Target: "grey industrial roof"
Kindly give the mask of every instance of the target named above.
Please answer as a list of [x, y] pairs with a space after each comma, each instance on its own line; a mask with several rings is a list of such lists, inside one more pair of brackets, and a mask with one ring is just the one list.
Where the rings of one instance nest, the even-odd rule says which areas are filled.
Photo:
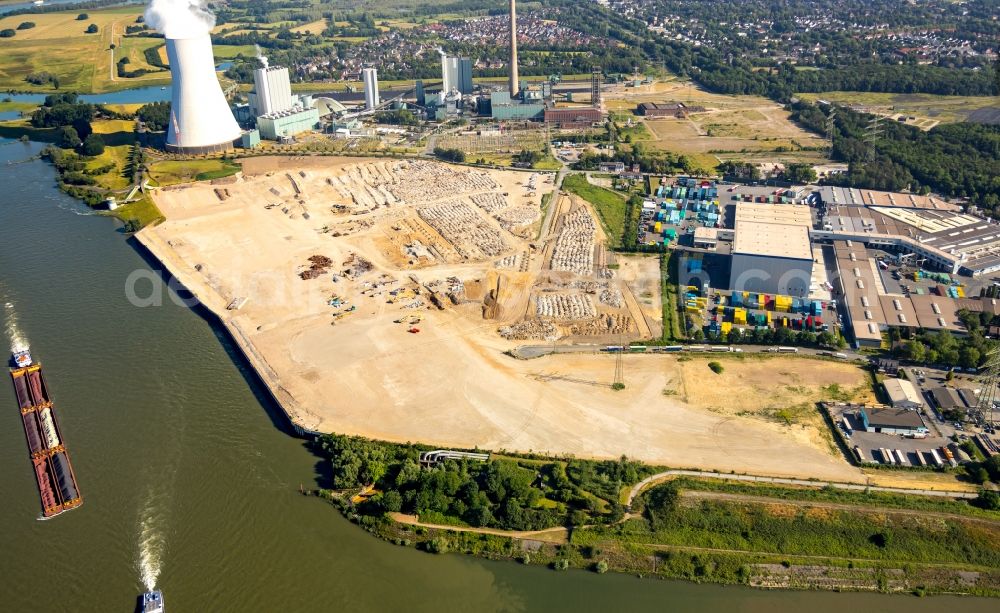
[[896, 427], [923, 428], [924, 424], [919, 414], [915, 411], [902, 409], [886, 408], [882, 409], [878, 408], [863, 408], [868, 417], [868, 422], [870, 426], [877, 427], [881, 426]]
[[826, 205], [835, 204], [861, 206], [884, 206], [944, 210], [961, 210], [958, 206], [930, 196], [849, 188], [830, 186], [824, 186], [819, 189], [820, 197]]
[[935, 402], [941, 410], [946, 410], [958, 408], [965, 408], [965, 404], [954, 389], [945, 387], [939, 387], [931, 390], [930, 392]]

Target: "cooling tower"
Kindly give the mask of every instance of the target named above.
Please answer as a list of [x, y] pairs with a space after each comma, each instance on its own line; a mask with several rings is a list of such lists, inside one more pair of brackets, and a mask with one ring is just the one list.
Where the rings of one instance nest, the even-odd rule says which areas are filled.
[[224, 96], [216, 75], [210, 35], [206, 32], [189, 38], [167, 38], [166, 44], [172, 81], [172, 96], [171, 117], [166, 144], [168, 151], [195, 154], [217, 152], [232, 148], [233, 142], [241, 136], [241, 131]]

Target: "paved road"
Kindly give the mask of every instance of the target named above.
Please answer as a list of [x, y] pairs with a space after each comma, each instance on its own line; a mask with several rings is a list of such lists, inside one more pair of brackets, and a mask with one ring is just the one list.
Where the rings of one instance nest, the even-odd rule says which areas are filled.
[[[525, 345], [519, 346], [512, 351], [513, 355], [520, 359], [531, 359], [554, 353], [585, 353], [596, 352], [607, 346], [606, 344], [595, 344], [554, 345]], [[756, 345], [741, 345], [733, 346], [739, 349], [744, 353], [773, 353], [774, 346]], [[831, 350], [808, 348], [800, 348], [797, 353], [789, 353], [783, 355], [798, 355], [819, 356]], [[845, 349], [842, 353], [848, 356], [848, 360], [864, 359], [864, 356]], [[697, 353], [710, 354], [717, 353], [710, 351], [702, 351]], [[634, 344], [641, 345], [642, 341], [638, 341]], [[654, 353], [647, 352], [648, 356]]]
[[939, 437], [943, 435], [939, 427], [938, 422], [933, 409], [930, 405], [917, 378], [913, 372], [914, 368], [908, 367], [903, 369], [907, 380], [911, 383], [918, 392], [922, 401], [922, 410], [926, 417], [925, 424], [929, 424], [935, 435]]
[[876, 491], [912, 495], [973, 499], [977, 497], [975, 493], [938, 490], [914, 489], [877, 486], [871, 486], [853, 483], [843, 483], [789, 478], [731, 474], [708, 471], [680, 470], [670, 470], [650, 476], [637, 484], [630, 490], [627, 500], [626, 506], [630, 506], [633, 501], [642, 491], [655, 484], [676, 477], [684, 476], [719, 479], [735, 481], [816, 487], [831, 487], [837, 489], [853, 491]]

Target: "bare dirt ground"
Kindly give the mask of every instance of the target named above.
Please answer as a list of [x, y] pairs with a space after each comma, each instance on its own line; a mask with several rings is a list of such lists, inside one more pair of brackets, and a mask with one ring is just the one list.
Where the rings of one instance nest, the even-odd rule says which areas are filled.
[[[721, 377], [670, 356], [624, 356], [626, 389], [612, 391], [616, 357], [602, 354], [561, 354], [521, 362], [503, 354], [524, 341], [501, 338], [497, 329], [525, 321], [525, 313], [538, 313], [538, 296], [549, 296], [546, 306], [584, 317], [592, 306], [599, 316], [569, 322], [538, 316], [560, 331], [631, 310], [608, 306], [585, 288], [634, 289], [640, 309], [652, 314], [657, 304], [640, 281], [648, 260], [624, 260], [620, 276], [602, 277], [599, 262], [600, 243], [587, 228], [599, 227], [583, 208], [567, 205], [543, 243], [555, 243], [550, 250], [502, 225], [504, 210], [538, 205], [545, 178], [529, 189], [527, 173], [474, 171], [427, 162], [321, 158], [298, 167], [285, 160], [257, 161], [246, 170], [261, 173], [226, 185], [201, 184], [159, 192], [155, 198], [168, 221], [140, 232], [139, 239], [207, 306], [218, 314], [293, 420], [307, 429], [440, 445], [606, 458], [626, 456], [657, 464], [847, 481], [863, 480], [862, 474], [825, 446], [772, 419], [718, 412], [717, 404], [751, 408], [755, 401], [774, 400], [763, 381], [745, 397], [741, 385], [758, 377], [757, 364], [733, 365]], [[787, 386], [852, 385], [863, 381], [861, 370], [815, 368], [815, 362], [777, 357], [761, 362]], [[566, 269], [594, 266], [592, 271], [557, 270], [542, 252], [561, 253]], [[700, 388], [719, 388], [721, 381], [733, 381], [728, 394]], [[690, 401], [664, 391], [681, 385]]]
[[789, 113], [773, 101], [757, 96], [725, 96], [708, 92], [689, 82], [683, 81], [662, 81], [636, 87], [615, 87], [605, 96], [607, 108], [612, 111], [631, 112], [642, 102], [682, 102], [690, 107], [704, 107], [704, 111], [693, 113], [687, 118], [648, 119], [637, 117], [632, 119], [644, 124], [650, 136], [647, 143], [652, 146], [694, 156], [698, 159], [712, 157], [720, 160], [731, 159], [752, 159], [765, 152], [773, 162], [807, 161], [817, 163], [827, 160], [818, 151], [799, 151], [803, 148], [824, 147], [823, 139], [802, 129], [789, 119]]

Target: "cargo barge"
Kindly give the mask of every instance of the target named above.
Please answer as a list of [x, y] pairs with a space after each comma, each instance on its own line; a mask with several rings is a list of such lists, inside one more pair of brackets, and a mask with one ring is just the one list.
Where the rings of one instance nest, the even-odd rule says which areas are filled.
[[55, 410], [53, 406], [40, 364], [33, 362], [29, 352], [24, 350], [13, 353], [11, 374], [19, 411], [38, 488], [44, 518], [50, 518], [77, 507], [83, 503]]

